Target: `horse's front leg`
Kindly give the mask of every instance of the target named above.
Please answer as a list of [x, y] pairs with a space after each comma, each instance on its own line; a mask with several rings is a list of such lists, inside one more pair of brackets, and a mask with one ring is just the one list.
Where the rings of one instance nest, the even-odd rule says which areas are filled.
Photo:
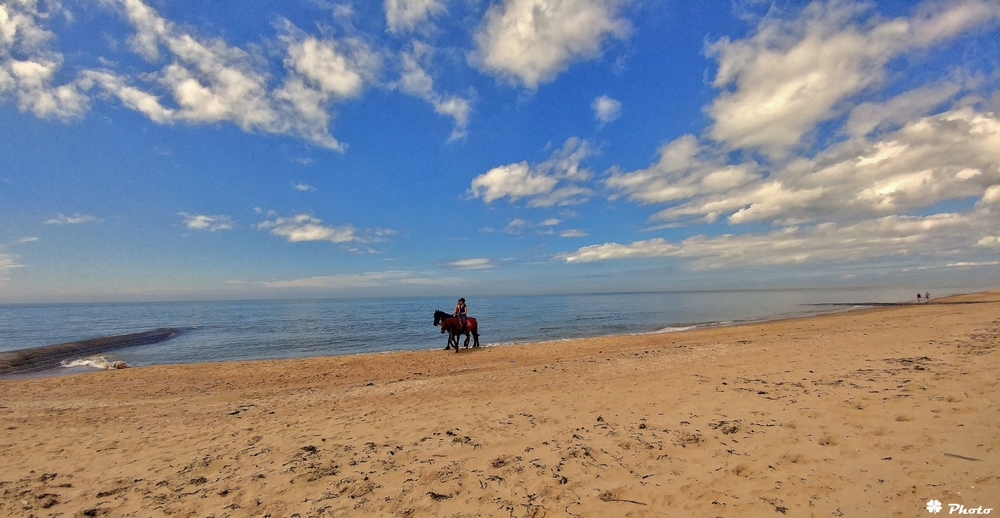
[[[470, 334], [468, 333], [465, 334], [465, 338], [464, 347], [467, 349], [469, 347], [470, 341]], [[456, 345], [457, 347], [457, 342]]]

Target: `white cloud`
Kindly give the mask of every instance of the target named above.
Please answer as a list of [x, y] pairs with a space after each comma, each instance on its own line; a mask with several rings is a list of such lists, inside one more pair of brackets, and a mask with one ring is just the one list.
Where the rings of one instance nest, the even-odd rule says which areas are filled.
[[0, 4], [0, 98], [10, 91], [17, 99], [19, 110], [29, 111], [39, 117], [69, 119], [82, 115], [89, 107], [89, 100], [74, 80], [56, 86], [56, 76], [64, 61], [63, 55], [49, 47], [50, 42], [55, 39], [54, 34], [44, 27], [50, 17], [59, 13], [39, 10], [37, 0], [21, 0]]
[[384, 5], [386, 20], [389, 32], [398, 33], [410, 31], [432, 16], [445, 11], [443, 3], [437, 0], [385, 0]]
[[593, 176], [590, 171], [579, 164], [594, 153], [587, 142], [576, 138], [569, 138], [562, 148], [553, 153], [549, 160], [532, 167], [527, 162], [523, 162], [496, 167], [474, 178], [469, 193], [472, 197], [481, 198], [487, 203], [506, 197], [512, 202], [529, 197], [528, 207], [542, 207], [583, 203], [592, 193], [591, 189], [578, 184]]
[[6, 281], [10, 280], [10, 275], [11, 271], [17, 268], [21, 268], [25, 266], [17, 262], [18, 256], [13, 254], [7, 253], [0, 251], [0, 284]]
[[454, 127], [448, 141], [465, 138], [471, 106], [470, 100], [457, 96], [445, 96], [435, 91], [432, 77], [421, 64], [421, 60], [428, 60], [433, 50], [426, 45], [413, 41], [411, 52], [403, 52], [400, 56], [402, 71], [397, 86], [401, 91], [424, 100], [433, 106], [436, 113], [451, 117], [454, 121]]
[[629, 22], [617, 16], [622, 0], [506, 0], [501, 4], [496, 4], [489, 9], [475, 35], [477, 52], [474, 58], [484, 69], [509, 78], [515, 78], [531, 89], [554, 78], [574, 61], [599, 56], [602, 43], [609, 37], [625, 38], [630, 29]]
[[[55, 13], [41, 11], [36, 0], [20, 0], [0, 5], [0, 98], [13, 95], [22, 111], [30, 111], [39, 117], [74, 118], [88, 111], [92, 97], [115, 100], [159, 124], [193, 124], [232, 123], [244, 131], [298, 136], [324, 148], [343, 152], [347, 146], [332, 135], [330, 129], [338, 104], [360, 97], [368, 85], [381, 85], [378, 77], [383, 65], [381, 51], [373, 49], [364, 36], [320, 37], [307, 34], [286, 19], [277, 19], [278, 41], [237, 47], [218, 37], [198, 35], [163, 16], [143, 0], [108, 0], [107, 4], [118, 6], [134, 31], [128, 38], [128, 47], [154, 67], [150, 70], [117, 71], [118, 62], [99, 58], [102, 69], [80, 69], [75, 78], [58, 85], [64, 60], [63, 55], [50, 48], [56, 36], [46, 28]], [[429, 55], [428, 46], [414, 42], [412, 51], [399, 57], [402, 73], [398, 85], [402, 91], [427, 101], [437, 113], [455, 121], [448, 141], [465, 138], [472, 108], [469, 96], [436, 91], [424, 60]], [[428, 17], [444, 11], [444, 4], [437, 0], [386, 0], [387, 21], [398, 31], [410, 30]], [[285, 52], [280, 66], [274, 66], [268, 61], [279, 51]]]
[[351, 225], [345, 225], [337, 227], [321, 225], [322, 220], [305, 214], [300, 214], [289, 218], [277, 218], [257, 224], [258, 229], [269, 229], [271, 234], [284, 237], [288, 242], [322, 241], [328, 241], [334, 243], [344, 243], [364, 240], [356, 234], [356, 229]]
[[508, 223], [504, 230], [505, 233], [512, 234], [520, 234], [524, 229], [531, 224], [526, 220], [521, 218], [515, 218]]
[[285, 20], [282, 40], [288, 47], [284, 65], [289, 72], [283, 83], [273, 94], [285, 119], [277, 126], [278, 132], [290, 132], [302, 135], [316, 143], [335, 150], [343, 150], [344, 146], [329, 134], [330, 110], [334, 103], [359, 96], [365, 84], [375, 82], [375, 76], [381, 65], [381, 58], [361, 40], [356, 38], [346, 38], [341, 40], [321, 39], [307, 35]]
[[759, 166], [753, 163], [727, 165], [723, 157], [703, 148], [694, 135], [685, 135], [662, 146], [659, 151], [660, 159], [648, 168], [631, 172], [614, 171], [604, 182], [608, 188], [628, 196], [630, 200], [645, 203], [671, 202], [707, 194], [726, 193], [760, 179]]
[[845, 130], [847, 134], [855, 138], [861, 138], [873, 131], [891, 129], [895, 128], [909, 121], [928, 114], [931, 110], [952, 98], [963, 88], [956, 82], [946, 81], [938, 84], [919, 87], [899, 95], [883, 103], [867, 102], [861, 103], [852, 109], [848, 120], [845, 125]]
[[301, 192], [313, 192], [317, 190], [316, 188], [304, 183], [293, 183], [293, 188]]
[[480, 197], [487, 203], [507, 196], [512, 202], [524, 197], [550, 192], [558, 182], [558, 180], [530, 170], [526, 161], [519, 163], [496, 167], [472, 180], [471, 192], [474, 197]]
[[157, 74], [158, 82], [168, 89], [179, 109], [174, 114], [175, 118], [189, 122], [207, 122], [232, 121], [245, 130], [258, 129], [273, 129], [279, 118], [267, 97], [267, 74], [255, 68], [247, 52], [241, 49], [229, 46], [222, 39], [202, 40], [182, 31], [140, 0], [121, 0], [128, 19], [137, 32], [129, 40], [130, 47], [149, 61], [160, 60], [160, 46], [164, 47], [172, 61]]
[[172, 122], [177, 116], [177, 110], [163, 106], [159, 97], [127, 84], [124, 78], [106, 71], [83, 71], [80, 76], [81, 85], [88, 91], [95, 86], [100, 86], [102, 90], [117, 97], [124, 106], [141, 113], [157, 123], [163, 124]]
[[[388, 237], [396, 233], [394, 229], [379, 228], [360, 231], [350, 224], [338, 226], [323, 225], [321, 219], [305, 214], [300, 214], [289, 217], [274, 217], [276, 212], [269, 210], [266, 215], [275, 219], [265, 221], [257, 224], [256, 228], [263, 230], [268, 230], [271, 234], [283, 237], [289, 242], [328, 241], [327, 242], [342, 244], [352, 243], [363, 244], [384, 242]], [[351, 252], [360, 253], [378, 253], [378, 251], [368, 247], [351, 246], [345, 249]], [[262, 209], [255, 208], [255, 212], [259, 214], [265, 214]]]
[[987, 214], [970, 212], [938, 214], [924, 217], [890, 216], [846, 225], [826, 223], [808, 227], [788, 227], [768, 232], [737, 235], [727, 234], [713, 237], [697, 236], [675, 243], [659, 238], [637, 241], [628, 244], [610, 243], [582, 247], [575, 251], [555, 256], [569, 263], [642, 258], [678, 258], [690, 260], [689, 269], [708, 270], [732, 267], [769, 267], [794, 264], [859, 263], [877, 258], [894, 259], [910, 259], [921, 256], [944, 257], [958, 249], [967, 249], [974, 244], [976, 237], [991, 228], [996, 231], [1000, 225]]
[[961, 262], [951, 263], [947, 264], [947, 267], [968, 267], [989, 266], [993, 266], [1000, 265], [1000, 261], [987, 261], [983, 262]]
[[602, 95], [594, 100], [591, 106], [595, 113], [596, 118], [603, 125], [615, 120], [620, 117], [621, 104], [619, 101], [612, 99], [605, 95]]
[[707, 109], [715, 121], [709, 132], [713, 139], [736, 148], [756, 148], [774, 156], [782, 155], [802, 141], [802, 137], [820, 122], [835, 117], [843, 100], [883, 81], [887, 62], [902, 53], [937, 43], [973, 26], [1000, 16], [1000, 4], [981, 0], [968, 0], [931, 4], [934, 8], [921, 10], [911, 18], [880, 20], [866, 15], [865, 11], [872, 5], [838, 1], [810, 3], [796, 20], [765, 19], [749, 39], [734, 41], [724, 38], [708, 46], [708, 53], [717, 58], [719, 65], [713, 85], [724, 90]]
[[22, 244], [31, 242], [35, 242], [39, 241], [39, 237], [29, 236], [31, 237], [26, 237], [18, 239], [16, 242], [18, 244]]
[[257, 283], [268, 288], [308, 288], [337, 290], [342, 289], [370, 288], [385, 287], [401, 284], [417, 285], [430, 284], [432, 280], [434, 285], [449, 284], [448, 279], [433, 279], [420, 276], [405, 270], [389, 270], [391, 271], [334, 274], [287, 280], [263, 281]]
[[[667, 193], [678, 193], [675, 199], [691, 198], [687, 201], [654, 214], [654, 219], [671, 221], [692, 218], [714, 219], [728, 216], [729, 223], [764, 222], [791, 223], [833, 218], [852, 219], [913, 211], [946, 200], [981, 198], [985, 204], [1000, 183], [1000, 121], [995, 114], [978, 112], [969, 106], [910, 121], [896, 131], [879, 135], [873, 140], [858, 139], [832, 147], [811, 160], [799, 159], [777, 168], [768, 176], [720, 191], [691, 188], [679, 193], [689, 182], [655, 184], [634, 182], [636, 178], [645, 178], [647, 171], [612, 176], [607, 183], [642, 201], [668, 201]], [[626, 185], [624, 180], [632, 180], [634, 184]]]
[[193, 230], [202, 230], [209, 231], [228, 230], [234, 228], [234, 223], [231, 217], [227, 215], [204, 215], [190, 214], [183, 212], [177, 213], [184, 218], [184, 224], [186, 228]]
[[489, 258], [471, 258], [469, 259], [463, 259], [449, 262], [444, 264], [445, 267], [466, 270], [474, 270], [491, 269], [496, 268], [496, 264]]
[[567, 229], [560, 231], [559, 236], [565, 238], [571, 238], [586, 237], [589, 235], [586, 231], [579, 229]]
[[[285, 76], [276, 89], [270, 90], [272, 79], [264, 57], [230, 45], [221, 39], [203, 38], [185, 32], [140, 0], [119, 0], [135, 32], [129, 39], [129, 47], [153, 64], [166, 58], [169, 62], [157, 72], [136, 75], [143, 82], [153, 81], [166, 95], [159, 95], [132, 84], [133, 79], [108, 70], [86, 70], [80, 73], [78, 83], [85, 91], [97, 86], [105, 93], [116, 97], [127, 107], [143, 114], [158, 123], [184, 122], [193, 124], [223, 122], [232, 122], [243, 130], [300, 136], [326, 148], [343, 151], [344, 146], [328, 132], [333, 104], [361, 95], [365, 83], [370, 83], [381, 65], [378, 55], [359, 39], [345, 38], [340, 40], [322, 39], [306, 35], [285, 19], [278, 24], [283, 32], [279, 39], [285, 46]], [[167, 97], [174, 106], [166, 106], [162, 97]]]
[[56, 217], [50, 219], [45, 221], [45, 224], [51, 224], [60, 225], [67, 224], [74, 225], [92, 223], [100, 223], [102, 220], [94, 216], [77, 213], [71, 216], [67, 216], [59, 212]]
[[985, 207], [991, 205], [1000, 205], [1000, 184], [996, 184], [987, 188], [979, 202], [977, 203], [977, 207]]

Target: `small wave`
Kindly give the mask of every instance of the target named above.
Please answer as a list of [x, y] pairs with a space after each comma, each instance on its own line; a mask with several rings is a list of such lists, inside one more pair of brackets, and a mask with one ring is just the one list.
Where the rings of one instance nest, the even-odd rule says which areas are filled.
[[693, 326], [670, 326], [658, 329], [654, 331], [647, 333], [650, 334], [654, 334], [669, 333], [685, 331], [697, 328], [698, 326], [691, 325]]
[[126, 363], [122, 361], [109, 360], [106, 356], [97, 355], [79, 359], [61, 361], [62, 368], [86, 367], [104, 370], [109, 369], [119, 369], [129, 367]]

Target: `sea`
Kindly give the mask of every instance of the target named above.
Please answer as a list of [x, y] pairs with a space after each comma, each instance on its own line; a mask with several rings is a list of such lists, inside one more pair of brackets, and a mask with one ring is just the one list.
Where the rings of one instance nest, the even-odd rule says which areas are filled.
[[[75, 371], [105, 367], [119, 360], [131, 366], [307, 357], [443, 348], [447, 339], [432, 322], [435, 309], [452, 312], [454, 299], [438, 297], [376, 298], [126, 303], [23, 304], [0, 305], [0, 352], [163, 328], [178, 328], [179, 334], [159, 344], [128, 347], [97, 356], [67, 360], [62, 365]], [[821, 289], [700, 291], [468, 297], [469, 315], [478, 319], [481, 344], [485, 346], [543, 342], [550, 347], [558, 347], [561, 340], [608, 335], [666, 333], [698, 327], [726, 325], [856, 309], [879, 304], [916, 302], [916, 290], [900, 288]], [[931, 296], [941, 296], [973, 290], [938, 288]]]

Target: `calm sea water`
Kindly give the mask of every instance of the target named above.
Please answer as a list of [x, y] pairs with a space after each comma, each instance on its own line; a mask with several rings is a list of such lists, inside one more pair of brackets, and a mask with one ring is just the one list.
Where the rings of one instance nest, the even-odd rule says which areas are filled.
[[[131, 365], [142, 365], [299, 357], [438, 348], [444, 348], [446, 339], [431, 322], [435, 308], [451, 312], [455, 301], [449, 298], [352, 299], [93, 304], [0, 305], [0, 352], [165, 327], [183, 329], [179, 335], [163, 343], [117, 350], [106, 355], [109, 360], [122, 360]], [[915, 298], [915, 290], [884, 289], [837, 289], [682, 292], [469, 298], [470, 315], [478, 319], [483, 345], [519, 343], [618, 334], [664, 332], [696, 326], [769, 319], [847, 309], [833, 304], [877, 302], [908, 302]], [[937, 290], [937, 296], [964, 290]]]

